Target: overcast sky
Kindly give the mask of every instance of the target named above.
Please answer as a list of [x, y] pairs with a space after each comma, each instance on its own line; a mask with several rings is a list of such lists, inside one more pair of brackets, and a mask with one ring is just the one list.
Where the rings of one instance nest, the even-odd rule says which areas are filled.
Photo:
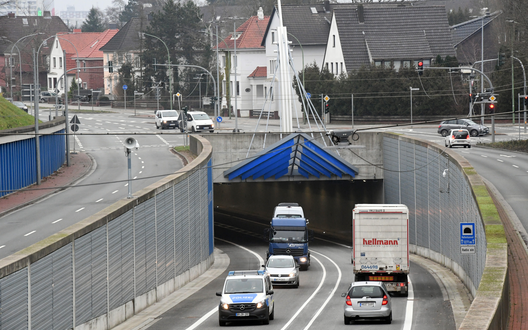
[[[71, 1], [73, 0], [54, 0], [55, 7], [55, 11], [57, 16], [59, 15], [61, 11], [66, 11], [68, 6], [74, 6], [76, 11], [89, 11], [93, 7], [100, 9], [104, 13], [105, 9], [112, 6], [112, 0], [83, 0], [81, 1], [77, 0]], [[202, 5], [207, 1], [203, 0], [195, 0], [194, 2], [200, 6]], [[129, 0], [125, 0], [126, 4]]]

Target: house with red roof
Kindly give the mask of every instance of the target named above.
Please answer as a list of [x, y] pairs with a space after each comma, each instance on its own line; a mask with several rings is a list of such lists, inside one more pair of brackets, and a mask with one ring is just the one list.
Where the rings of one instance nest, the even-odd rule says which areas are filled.
[[[240, 116], [249, 116], [251, 110], [262, 110], [268, 92], [268, 88], [266, 64], [266, 50], [262, 43], [269, 20], [269, 16], [264, 16], [262, 9], [260, 8], [256, 16], [251, 17], [236, 29], [235, 38], [232, 34], [220, 42], [217, 46], [219, 51], [224, 51], [220, 56], [219, 63], [220, 69], [224, 77], [222, 83], [222, 107], [227, 107], [226, 90], [226, 83], [229, 82], [230, 98], [231, 106], [236, 107], [240, 111]], [[230, 67], [226, 64], [226, 60], [231, 63], [230, 72], [226, 72], [226, 68]], [[235, 62], [235, 52], [238, 60]], [[225, 77], [229, 77], [228, 81]]]
[[[80, 83], [80, 87], [84, 89], [100, 89], [104, 88], [103, 73], [103, 56], [99, 49], [116, 34], [118, 30], [107, 30], [103, 32], [83, 32], [79, 29], [74, 29], [72, 33], [58, 33], [54, 39], [51, 52], [49, 58], [49, 70], [47, 80], [48, 90], [58, 90], [59, 94], [63, 94], [71, 85], [73, 79]], [[64, 57], [66, 60], [66, 65], [64, 68]], [[66, 82], [64, 82], [64, 75], [66, 75]]]

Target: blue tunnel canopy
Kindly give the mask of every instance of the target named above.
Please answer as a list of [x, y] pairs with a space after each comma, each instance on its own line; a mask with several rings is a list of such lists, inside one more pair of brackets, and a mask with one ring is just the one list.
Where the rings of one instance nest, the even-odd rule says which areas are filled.
[[323, 177], [334, 178], [348, 176], [354, 178], [358, 173], [358, 169], [353, 166], [343, 159], [324, 150], [323, 146], [308, 135], [304, 133], [294, 133], [247, 159], [225, 171], [224, 174], [230, 181], [236, 179], [245, 180], [250, 179], [255, 180], [261, 178], [265, 180], [271, 177], [278, 179], [284, 176], [303, 176], [308, 179], [310, 176], [319, 178]]

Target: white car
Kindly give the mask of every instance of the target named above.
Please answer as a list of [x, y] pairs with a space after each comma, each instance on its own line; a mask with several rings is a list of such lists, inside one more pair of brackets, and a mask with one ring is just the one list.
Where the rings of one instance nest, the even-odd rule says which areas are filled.
[[454, 146], [462, 146], [465, 148], [471, 148], [470, 133], [467, 129], [452, 129], [449, 134], [445, 137], [445, 147], [447, 147], [451, 148]]
[[195, 132], [205, 131], [207, 130], [212, 133], [214, 132], [214, 123], [210, 118], [205, 112], [197, 111], [188, 111], [187, 114], [186, 129]]
[[160, 129], [169, 128], [174, 128], [174, 129], [178, 128], [178, 115], [179, 117], [178, 111], [174, 110], [157, 110], [155, 116], [155, 121], [156, 127], [157, 129], [162, 128]]
[[261, 270], [247, 270], [243, 271], [230, 271], [224, 283], [223, 290], [215, 294], [221, 298], [219, 306], [219, 326], [225, 326], [227, 322], [248, 321], [259, 321], [264, 324], [269, 324], [269, 321], [274, 319], [274, 301], [273, 297], [274, 293], [270, 278], [268, 274]]
[[266, 271], [269, 275], [272, 283], [275, 285], [290, 285], [298, 288], [300, 283], [299, 276], [299, 265], [297, 265], [295, 260], [293, 256], [289, 255], [271, 255], [264, 266]]

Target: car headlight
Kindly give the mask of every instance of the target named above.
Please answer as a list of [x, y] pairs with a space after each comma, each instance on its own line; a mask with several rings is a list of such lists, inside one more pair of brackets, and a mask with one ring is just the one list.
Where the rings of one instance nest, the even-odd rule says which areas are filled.
[[305, 262], [308, 260], [304, 257], [302, 257], [301, 259], [300, 257], [300, 262]]
[[211, 128], [214, 128], [214, 124], [211, 124]]
[[289, 274], [289, 277], [294, 277], [297, 275], [295, 274], [297, 273], [293, 272]]
[[165, 120], [163, 120], [163, 123], [167, 123], [167, 121]]
[[262, 301], [257, 303], [256, 308], [258, 309], [262, 308], [266, 306], [266, 300], [264, 300]]
[[225, 303], [221, 304], [221, 307], [226, 310], [230, 309], [229, 308], [229, 304]]

